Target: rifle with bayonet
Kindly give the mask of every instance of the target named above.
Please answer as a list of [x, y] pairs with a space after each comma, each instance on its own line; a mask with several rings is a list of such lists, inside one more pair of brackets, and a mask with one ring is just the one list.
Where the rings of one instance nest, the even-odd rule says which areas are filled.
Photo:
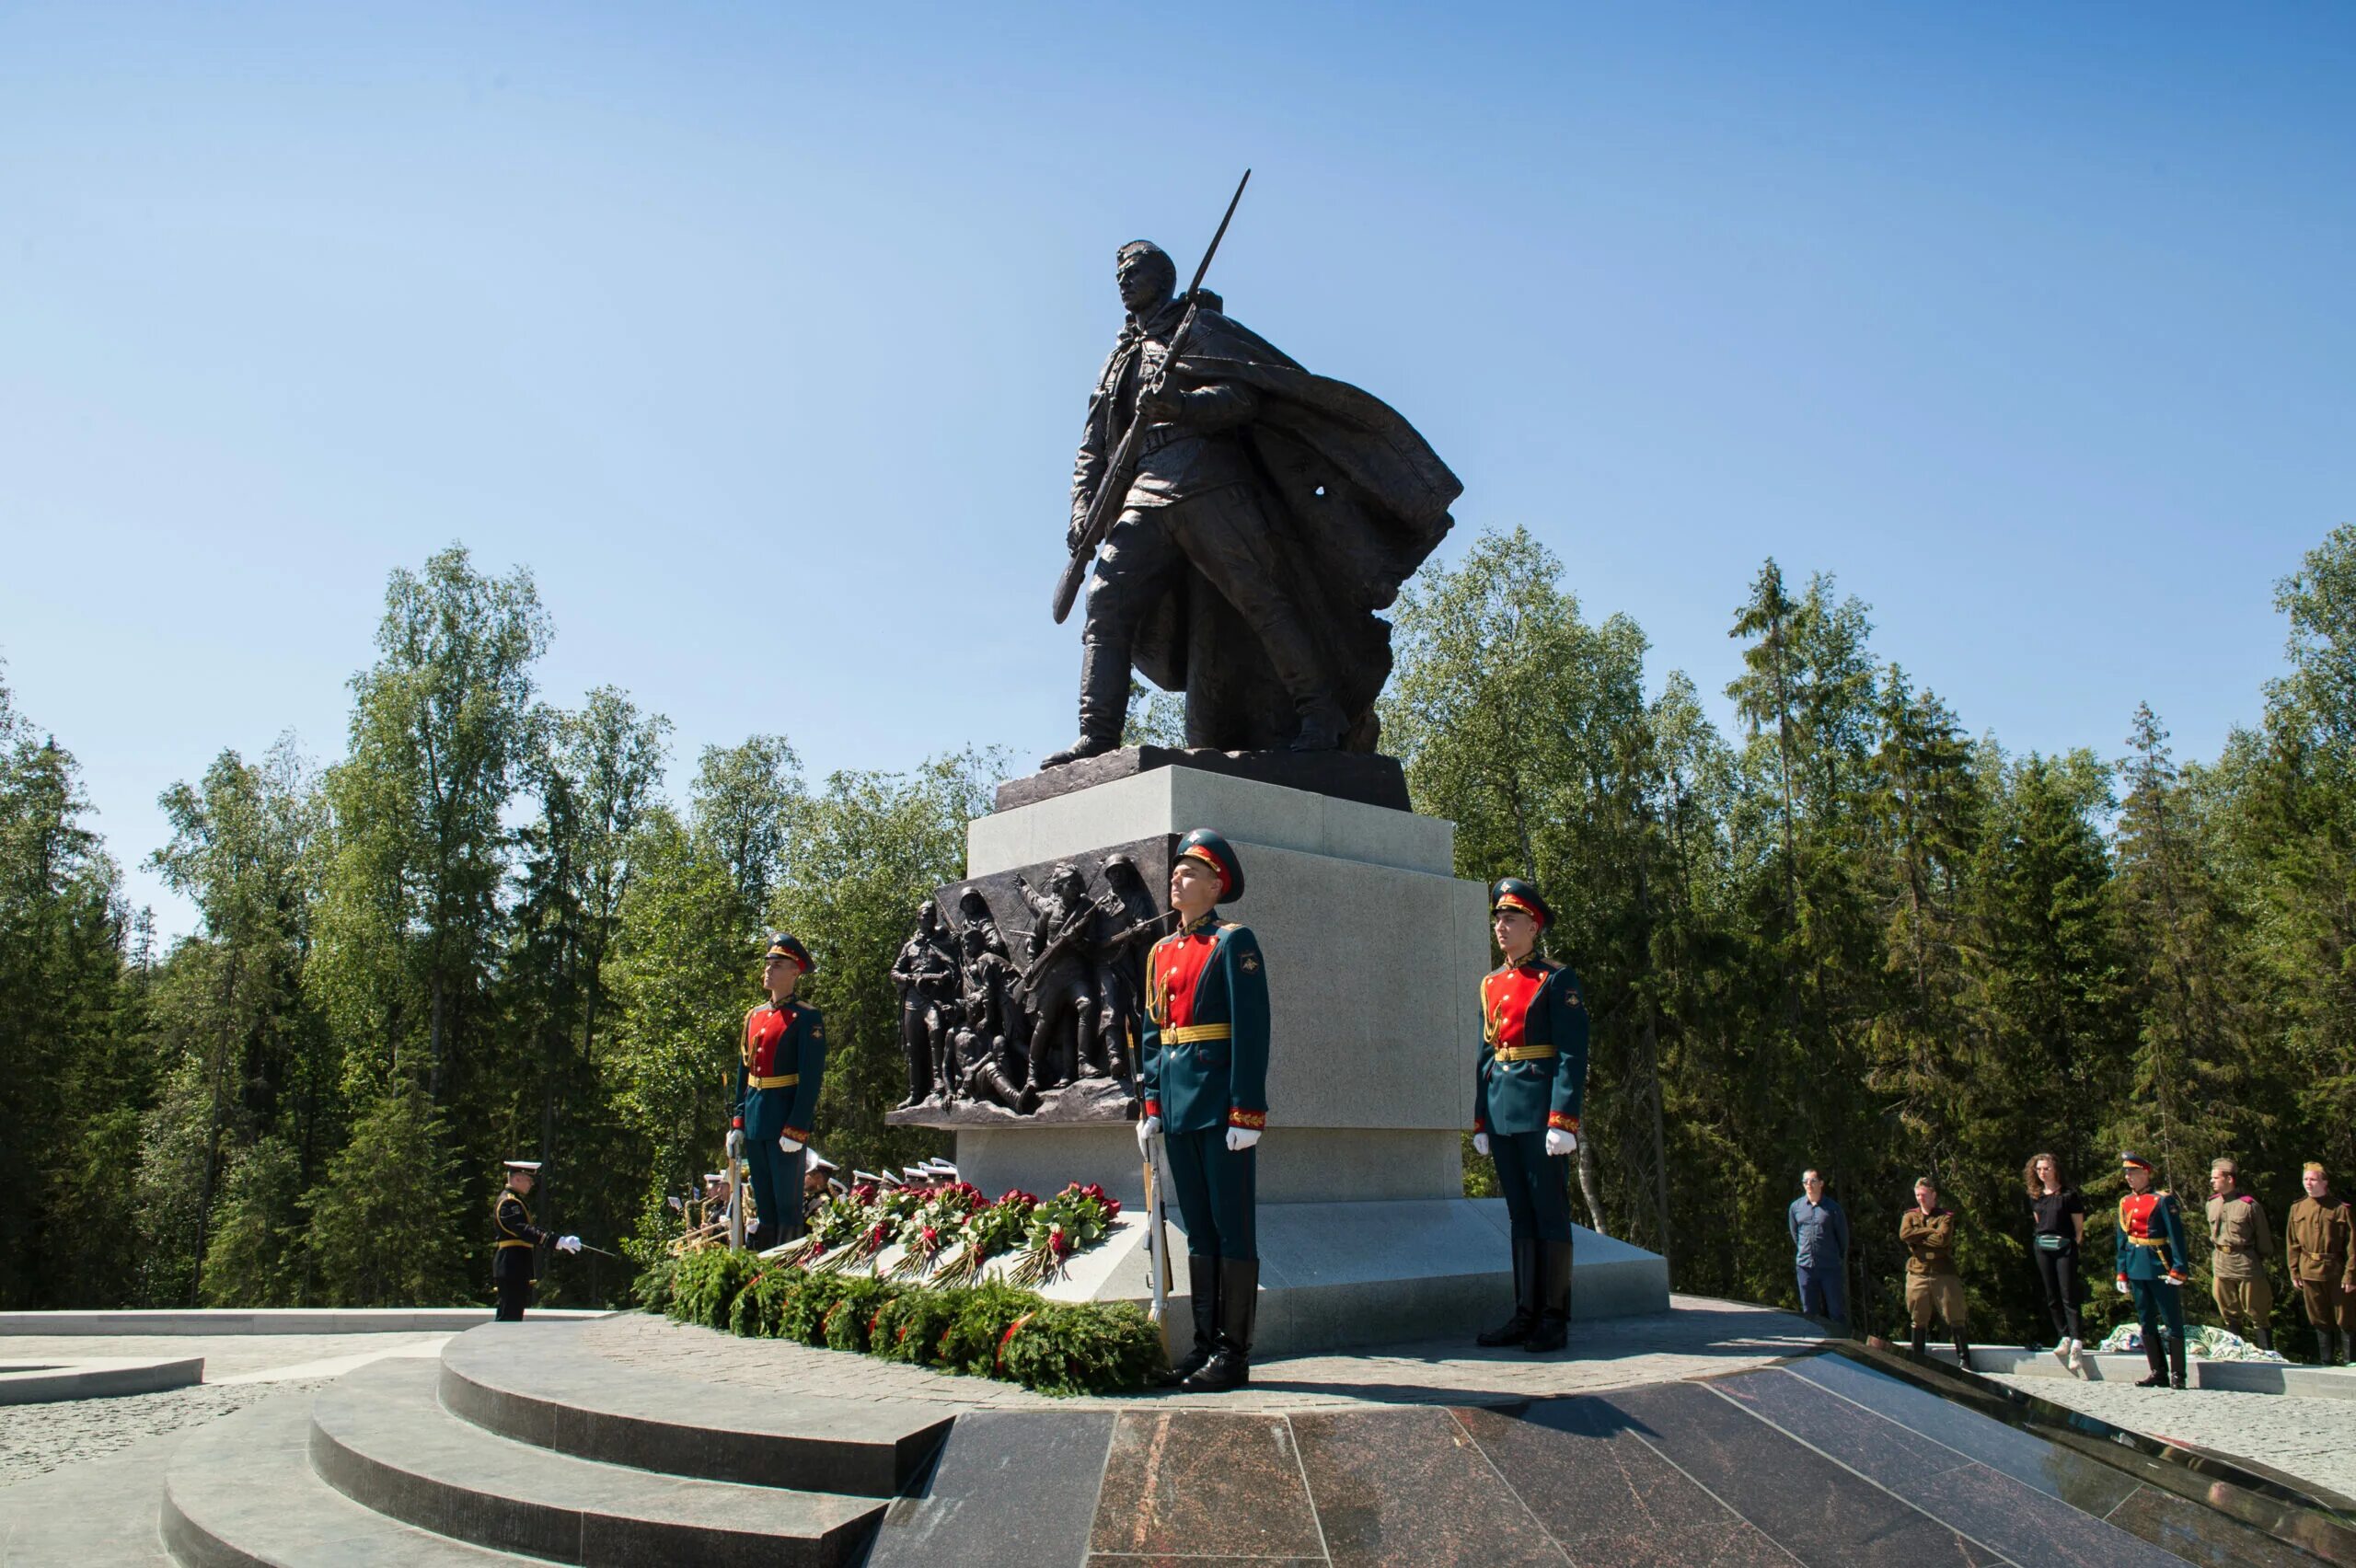
[[1170, 340], [1161, 363], [1149, 381], [1140, 380], [1138, 413], [1133, 416], [1094, 493], [1082, 524], [1072, 543], [1072, 554], [1057, 584], [1052, 608], [1056, 624], [1066, 621], [1098, 548], [1120, 508], [1135, 473], [1138, 443], [1148, 423], [1143, 411], [1161, 392], [1177, 364], [1193, 329], [1201, 302], [1201, 285], [1252, 174], [1247, 167], [1184, 296], [1187, 307]]

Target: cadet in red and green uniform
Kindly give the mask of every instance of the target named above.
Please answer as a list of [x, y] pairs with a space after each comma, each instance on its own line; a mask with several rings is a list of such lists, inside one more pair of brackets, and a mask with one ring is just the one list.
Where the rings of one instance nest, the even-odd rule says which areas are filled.
[[[2152, 1189], [2152, 1163], [2136, 1153], [2121, 1154], [2122, 1172], [2130, 1189], [2118, 1212], [2117, 1288], [2121, 1295], [2132, 1295], [2150, 1372], [2135, 1386], [2187, 1388], [2185, 1331], [2181, 1296], [2190, 1262], [2178, 1205], [2171, 1193]], [[2165, 1320], [2165, 1343], [2160, 1331]]]
[[1560, 1350], [1566, 1343], [1573, 1249], [1568, 1188], [1570, 1158], [1576, 1150], [1588, 1055], [1588, 1020], [1576, 976], [1566, 965], [1537, 955], [1536, 944], [1552, 914], [1531, 882], [1509, 876], [1492, 884], [1493, 932], [1506, 962], [1481, 982], [1482, 1041], [1476, 1066], [1474, 1148], [1494, 1159], [1509, 1216], [1516, 1294], [1515, 1312], [1502, 1326], [1476, 1336], [1483, 1346], [1520, 1344], [1534, 1354]]
[[826, 1053], [824, 1024], [819, 1010], [792, 998], [800, 978], [814, 966], [806, 948], [794, 937], [780, 932], [769, 937], [765, 954], [763, 985], [771, 998], [746, 1014], [738, 1076], [734, 1143], [742, 1141], [749, 1163], [758, 1224], [747, 1236], [747, 1245], [757, 1251], [803, 1235], [803, 1159], [821, 1089]]
[[507, 1182], [493, 1203], [494, 1248], [493, 1273], [497, 1299], [495, 1321], [521, 1321], [534, 1292], [537, 1244], [550, 1240], [558, 1251], [576, 1253], [582, 1246], [578, 1236], [558, 1236], [535, 1225], [525, 1202], [536, 1182], [541, 1161], [506, 1160]]
[[1243, 872], [1232, 847], [1214, 831], [1197, 828], [1184, 836], [1172, 864], [1169, 892], [1181, 928], [1155, 944], [1147, 960], [1148, 998], [1138, 1064], [1144, 1113], [1138, 1135], [1141, 1150], [1157, 1132], [1164, 1136], [1170, 1175], [1188, 1242], [1189, 1277], [1195, 1336], [1193, 1351], [1177, 1364], [1167, 1382], [1190, 1391], [1219, 1391], [1247, 1383], [1259, 1272], [1255, 1228], [1255, 1154], [1267, 1117], [1265, 1085], [1270, 1032], [1266, 978], [1257, 940], [1247, 928], [1218, 918], [1217, 905], [1242, 894]]

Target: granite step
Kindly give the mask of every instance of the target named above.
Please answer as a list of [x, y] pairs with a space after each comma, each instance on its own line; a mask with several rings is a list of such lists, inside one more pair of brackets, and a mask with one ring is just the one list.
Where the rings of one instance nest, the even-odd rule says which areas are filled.
[[682, 1477], [884, 1499], [898, 1494], [938, 1447], [953, 1418], [939, 1406], [896, 1401], [799, 1396], [788, 1401], [757, 1390], [716, 1384], [697, 1384], [603, 1357], [581, 1341], [583, 1325], [489, 1324], [450, 1340], [439, 1364], [443, 1407], [472, 1424], [525, 1444], [585, 1458]]
[[341, 1495], [313, 1472], [308, 1455], [311, 1395], [292, 1390], [200, 1427], [172, 1456], [166, 1473], [161, 1520], [163, 1543], [181, 1568], [528, 1568], [538, 1560], [449, 1539], [389, 1518]]
[[570, 1563], [692, 1562], [715, 1568], [832, 1568], [855, 1557], [885, 1507], [881, 1499], [710, 1481], [583, 1458], [495, 1435], [449, 1413], [437, 1398], [438, 1369], [433, 1363], [387, 1361], [353, 1372], [318, 1394], [312, 1407], [311, 1463], [329, 1484], [354, 1501], [407, 1523], [477, 1544]]

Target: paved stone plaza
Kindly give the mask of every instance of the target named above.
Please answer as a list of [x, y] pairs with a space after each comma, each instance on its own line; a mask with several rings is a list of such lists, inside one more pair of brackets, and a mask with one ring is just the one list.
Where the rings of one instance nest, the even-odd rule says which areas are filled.
[[[208, 1382], [166, 1392], [0, 1411], [0, 1563], [166, 1566], [193, 1562], [374, 1564], [841, 1562], [1117, 1568], [1244, 1560], [1300, 1563], [2012, 1563], [2310, 1562], [2289, 1538], [2336, 1551], [2356, 1537], [2296, 1535], [2267, 1499], [2176, 1477], [2133, 1454], [2109, 1463], [1939, 1397], [1939, 1373], [1920, 1383], [1826, 1348], [1805, 1320], [1754, 1307], [1680, 1296], [1668, 1315], [1575, 1324], [1569, 1354], [1543, 1359], [1449, 1341], [1264, 1362], [1251, 1388], [1226, 1395], [1054, 1400], [1015, 1387], [776, 1342], [742, 1340], [641, 1314], [447, 1333], [6, 1338], [14, 1360], [202, 1355]], [[2206, 1391], [2174, 1394], [2030, 1378], [2025, 1391], [2146, 1433], [2258, 1460], [2316, 1486], [2346, 1491], [2351, 1401]]]
[[2127, 1383], [2095, 1383], [2054, 1378], [2004, 1376], [1995, 1379], [2034, 1397], [2069, 1407], [2121, 1428], [2256, 1461], [2349, 1499], [2356, 1499], [2356, 1401], [2215, 1390], [2142, 1389]]

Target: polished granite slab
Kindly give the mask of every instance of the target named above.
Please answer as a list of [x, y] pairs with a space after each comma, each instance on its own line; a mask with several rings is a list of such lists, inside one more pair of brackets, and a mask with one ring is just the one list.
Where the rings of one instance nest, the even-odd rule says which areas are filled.
[[2177, 1562], [2288, 1567], [2319, 1561], [2248, 1522], [2264, 1513], [2206, 1481], [2158, 1476], [2157, 1460], [2128, 1454], [2116, 1465], [2007, 1421], [1860, 1360], [1829, 1353], [1767, 1368], [1500, 1406], [1402, 1405], [1250, 1413], [1154, 1405], [964, 1414], [917, 1495], [895, 1503], [879, 1531], [868, 1568], [930, 1562], [1082, 1568], [1309, 1568], [1561, 1565], [1576, 1568], [1927, 1568], [1934, 1563], [2029, 1568], [2163, 1568]]
[[974, 1412], [957, 1418], [929, 1475], [911, 1494], [895, 1501], [878, 1529], [866, 1568], [917, 1568], [954, 1562], [969, 1568], [1028, 1568], [1045, 1563], [1078, 1563], [1087, 1548], [1115, 1419], [1109, 1410], [1066, 1412]]
[[2058, 1568], [2167, 1568], [2178, 1560], [2142, 1539], [1853, 1402], [1783, 1369], [1771, 1369], [1702, 1385], [1722, 1399], [1902, 1497], [1925, 1515], [2018, 1562], [2051, 1562]]
[[1551, 1537], [1472, 1441], [1455, 1415], [1444, 1409], [1335, 1412], [1291, 1418], [1305, 1476], [1330, 1562], [1351, 1568], [1373, 1568], [1394, 1562], [1495, 1565], [1502, 1568], [1559, 1568], [1563, 1557]]

